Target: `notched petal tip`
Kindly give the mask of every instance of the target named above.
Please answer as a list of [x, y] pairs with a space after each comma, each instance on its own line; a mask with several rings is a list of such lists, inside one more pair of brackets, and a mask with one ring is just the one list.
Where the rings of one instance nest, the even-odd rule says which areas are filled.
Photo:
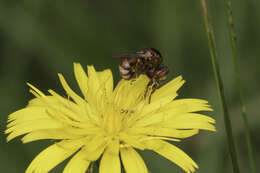
[[12, 133], [10, 133], [6, 138], [6, 142], [8, 143], [9, 142], [16, 137], [18, 136], [16, 135], [15, 135]]
[[[168, 103], [174, 99], [178, 96], [177, 92], [182, 86], [185, 82], [186, 81], [182, 79], [182, 76], [179, 76], [175, 78], [161, 87], [157, 90], [156, 91], [152, 96], [152, 102], [161, 102], [164, 101], [166, 103]], [[157, 104], [159, 103], [155, 103]]]
[[60, 80], [61, 79], [63, 78], [64, 79], [63, 75], [61, 74], [63, 73], [57, 73], [57, 74]]
[[74, 68], [79, 65], [81, 64], [78, 62], [73, 62], [73, 64]]
[[89, 65], [87, 66], [88, 74], [89, 75], [90, 75], [94, 72], [95, 74], [96, 71], [94, 66], [93, 65]]
[[213, 127], [211, 131], [216, 132], [217, 132], [217, 130], [215, 126], [214, 125], [214, 129]]
[[166, 158], [172, 162], [176, 164], [180, 167], [186, 172], [188, 173], [193, 172], [196, 170], [194, 169], [199, 167], [198, 166], [186, 153], [185, 154], [182, 150], [175, 146], [167, 142], [160, 140], [155, 140], [151, 141], [148, 141], [147, 146], [149, 148], [162, 156]]
[[31, 84], [27, 82], [26, 83], [30, 88], [30, 90], [29, 91], [34, 95], [37, 97], [39, 95], [40, 96], [44, 96], [46, 95], [34, 86]]

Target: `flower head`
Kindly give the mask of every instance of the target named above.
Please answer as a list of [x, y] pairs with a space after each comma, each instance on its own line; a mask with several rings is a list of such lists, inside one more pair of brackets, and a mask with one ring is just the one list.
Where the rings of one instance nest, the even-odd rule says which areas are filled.
[[88, 66], [88, 76], [84, 71], [80, 64], [74, 62], [74, 71], [77, 82], [83, 95], [83, 98], [76, 94], [69, 86], [62, 75], [58, 74], [61, 84], [69, 97], [62, 97], [51, 89], [48, 96], [30, 84], [30, 91], [36, 98], [32, 99], [26, 107], [9, 115], [8, 123], [6, 133], [10, 134], [6, 137], [8, 141], [20, 135], [24, 135], [21, 140], [25, 143], [45, 139], [51, 139], [57, 141], [39, 154], [31, 163], [25, 173], [40, 173], [47, 172], [69, 157], [72, 156], [62, 173], [85, 173], [91, 163], [101, 158], [99, 170], [100, 173], [120, 173], [122, 163], [127, 173], [147, 173], [148, 171], [142, 158], [135, 149], [144, 150], [152, 150], [162, 156], [173, 162], [182, 168], [187, 173], [195, 171], [198, 166], [190, 157], [181, 150], [167, 141], [179, 141], [184, 138], [192, 136], [198, 133], [200, 129], [205, 130], [215, 131], [214, 125], [215, 120], [207, 116], [195, 112], [212, 110], [206, 101], [198, 99], [175, 99], [177, 95], [177, 91], [184, 83], [181, 77], [177, 77], [157, 90], [152, 95], [150, 105], [147, 101], [147, 98], [143, 98], [149, 79], [143, 74], [134, 81], [121, 80], [115, 88], [113, 86], [113, 77], [110, 70], [105, 70], [101, 72], [96, 72], [93, 66]]

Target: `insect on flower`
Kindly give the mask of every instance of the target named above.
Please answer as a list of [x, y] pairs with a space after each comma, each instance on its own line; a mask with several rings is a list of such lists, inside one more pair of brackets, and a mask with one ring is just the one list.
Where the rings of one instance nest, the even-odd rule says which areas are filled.
[[126, 80], [131, 80], [136, 78], [142, 73], [146, 74], [149, 77], [150, 81], [147, 86], [146, 89], [144, 96], [145, 98], [147, 95], [148, 89], [151, 85], [152, 89], [151, 94], [150, 93], [149, 100], [149, 104], [151, 101], [151, 96], [155, 91], [167, 77], [169, 71], [168, 67], [167, 67], [161, 64], [163, 60], [161, 54], [159, 51], [153, 48], [149, 48], [142, 50], [138, 51], [135, 53], [127, 53], [115, 56], [112, 57], [117, 58], [122, 58], [122, 59], [119, 65], [119, 71], [122, 78]]

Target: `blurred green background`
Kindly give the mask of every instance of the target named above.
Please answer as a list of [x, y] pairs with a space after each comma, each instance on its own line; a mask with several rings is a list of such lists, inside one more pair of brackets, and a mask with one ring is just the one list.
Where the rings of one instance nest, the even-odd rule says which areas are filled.
[[[110, 1], [100, 0], [76, 0], [72, 1], [58, 0], [43, 0], [39, 1], [31, 0], [0, 0], [0, 95], [1, 99], [0, 110], [0, 170], [6, 173], [23, 173], [32, 159], [43, 149], [52, 142], [42, 141], [24, 144], [17, 138], [7, 144], [3, 132], [5, 128], [8, 114], [24, 107], [32, 97], [25, 82], [30, 82], [43, 91], [51, 88], [64, 95], [56, 73], [61, 72], [76, 91], [78, 90], [73, 74], [73, 62], [79, 62], [84, 66], [92, 64], [99, 70], [112, 68], [116, 83], [119, 79], [117, 67], [119, 62], [110, 56], [128, 52], [133, 52], [150, 46], [160, 50], [164, 59], [164, 64], [170, 68], [169, 80], [181, 74], [187, 82], [179, 93], [179, 98], [188, 98], [192, 97], [207, 99], [216, 111], [207, 114], [217, 119], [217, 133], [203, 132], [198, 135], [185, 140], [177, 145], [193, 158], [200, 167], [196, 172], [203, 173], [227, 173], [232, 172], [231, 163], [228, 151], [222, 116], [218, 101], [215, 83], [199, 1], [189, 0], [173, 0], [128, 1], [114, 0]], [[259, 110], [260, 98], [259, 88], [260, 40], [260, 1], [252, 1], [238, 0], [233, 2], [234, 21], [238, 38], [240, 65], [246, 105], [251, 132], [256, 163], [260, 162], [259, 138], [260, 122]], [[209, 8], [215, 32], [221, 70], [230, 111], [241, 171], [245, 173], [250, 171], [242, 119], [240, 113], [237, 89], [235, 84], [227, 24], [224, 0], [209, 2]], [[182, 173], [183, 171], [169, 161], [149, 151], [141, 152], [151, 173], [158, 173], [171, 172]], [[52, 172], [60, 172], [64, 168], [64, 163], [55, 168]], [[260, 170], [259, 163], [256, 170]]]

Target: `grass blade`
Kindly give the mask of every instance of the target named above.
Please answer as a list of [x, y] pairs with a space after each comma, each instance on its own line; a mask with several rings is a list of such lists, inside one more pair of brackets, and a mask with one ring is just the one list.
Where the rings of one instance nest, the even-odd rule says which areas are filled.
[[228, 26], [230, 38], [232, 49], [233, 60], [235, 73], [236, 83], [236, 84], [238, 88], [239, 96], [241, 111], [243, 119], [245, 131], [246, 139], [248, 150], [250, 165], [252, 172], [252, 173], [256, 173], [255, 164], [255, 162], [253, 152], [251, 141], [250, 131], [248, 123], [246, 111], [246, 107], [244, 103], [243, 94], [240, 76], [238, 61], [238, 53], [236, 39], [236, 35], [234, 29], [233, 19], [232, 14], [232, 7], [231, 0], [225, 0], [226, 4], [226, 8], [228, 21]]
[[206, 0], [201, 0], [201, 4], [203, 13], [204, 22], [205, 24], [208, 41], [211, 57], [212, 64], [217, 86], [220, 103], [223, 111], [223, 114], [225, 127], [227, 138], [229, 149], [230, 154], [234, 173], [240, 173], [239, 169], [237, 157], [233, 135], [231, 123], [229, 116], [228, 109], [225, 98], [223, 85], [221, 77], [219, 70], [219, 67], [217, 59], [216, 47], [215, 42], [214, 35], [209, 19], [208, 13], [207, 4]]

